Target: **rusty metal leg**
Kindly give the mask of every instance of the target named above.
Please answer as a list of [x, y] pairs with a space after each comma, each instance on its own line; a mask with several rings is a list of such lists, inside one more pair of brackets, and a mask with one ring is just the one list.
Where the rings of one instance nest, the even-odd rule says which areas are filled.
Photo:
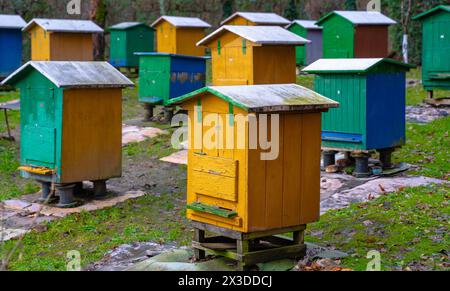
[[8, 139], [12, 140], [11, 130], [10, 127], [7, 111], [7, 109], [4, 109], [4, 116], [6, 124], [8, 136]]
[[[203, 230], [198, 229], [194, 229], [194, 241], [200, 243], [204, 243], [205, 239], [205, 231]], [[203, 250], [195, 249], [194, 247], [195, 260], [198, 261], [204, 260], [206, 257], [206, 252]]]
[[352, 157], [355, 158], [355, 170], [353, 174], [355, 177], [360, 178], [365, 178], [370, 177], [371, 174], [369, 170], [369, 155], [366, 153], [352, 153]]
[[432, 90], [428, 91], [427, 92], [428, 99], [433, 99], [434, 97], [434, 91]]
[[107, 194], [106, 180], [99, 180], [97, 181], [93, 181], [94, 187], [94, 194], [95, 198], [101, 198], [106, 196]]
[[63, 208], [71, 208], [76, 207], [77, 203], [74, 199], [74, 190], [76, 185], [74, 184], [57, 184], [56, 187], [56, 192], [59, 197], [59, 202], [56, 207]]
[[336, 160], [335, 155], [338, 153], [335, 151], [323, 151], [322, 156], [323, 154], [323, 164], [324, 168], [327, 168], [329, 166], [334, 165], [336, 164]]

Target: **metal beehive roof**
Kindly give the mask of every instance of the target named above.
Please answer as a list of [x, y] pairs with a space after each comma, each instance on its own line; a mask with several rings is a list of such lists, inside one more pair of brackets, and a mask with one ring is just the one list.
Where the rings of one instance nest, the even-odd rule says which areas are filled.
[[372, 68], [382, 63], [387, 63], [408, 69], [414, 67], [414, 66], [389, 59], [377, 58], [358, 58], [354, 59], [321, 59], [317, 61], [303, 69], [304, 72], [313, 73], [361, 73], [369, 71]]
[[415, 20], [421, 19], [422, 18], [427, 17], [433, 14], [438, 11], [443, 11], [450, 12], [450, 5], [439, 5], [435, 7], [434, 8], [424, 12], [412, 18]]
[[17, 70], [1, 83], [4, 85], [14, 83], [19, 79], [22, 74], [31, 68], [33, 68], [42, 74], [58, 87], [63, 88], [121, 88], [134, 86], [134, 83], [132, 82], [110, 64], [106, 62], [54, 62], [30, 61]]
[[92, 21], [88, 20], [59, 19], [39, 19], [37, 18], [30, 21], [23, 29], [24, 31], [28, 31], [32, 26], [37, 25], [41, 27], [45, 30], [49, 32], [57, 32], [80, 33], [102, 33], [104, 30]]
[[392, 25], [397, 23], [397, 22], [379, 12], [375, 11], [333, 11], [318, 21], [317, 24], [319, 25], [326, 19], [333, 15], [338, 15], [346, 19], [356, 25]]
[[292, 23], [287, 26], [287, 28], [289, 28], [293, 26], [295, 24], [297, 24], [305, 28], [306, 29], [313, 29], [322, 30], [322, 27], [319, 26], [315, 23], [318, 21], [314, 20], [294, 20]]
[[199, 18], [189, 17], [165, 16], [162, 16], [154, 22], [151, 26], [154, 27], [160, 23], [162, 21], [166, 21], [176, 27], [195, 28], [209, 28], [212, 26]]
[[17, 15], [10, 15], [0, 14], [0, 28], [17, 29], [22, 29], [24, 26], [25, 28], [26, 23], [22, 18], [21, 16]]
[[205, 45], [217, 37], [218, 37], [227, 31], [235, 34], [252, 42], [257, 44], [270, 45], [303, 45], [311, 42], [310, 41], [295, 34], [281, 27], [277, 26], [223, 26], [217, 30], [199, 42], [198, 41], [197, 46]]
[[108, 28], [110, 30], [126, 30], [134, 27], [143, 25], [148, 26], [144, 23], [140, 22], [123, 22], [114, 25]]
[[296, 84], [277, 84], [275, 85], [262, 85], [240, 86], [215, 86], [207, 87], [172, 100], [170, 104], [180, 104], [186, 101], [204, 94], [209, 93], [213, 94], [226, 101], [249, 112], [281, 112], [294, 111], [317, 110], [325, 110], [330, 108], [339, 107], [338, 103], [311, 90]]
[[280, 16], [280, 15], [273, 13], [248, 12], [237, 12], [232, 15], [223, 21], [221, 23], [222, 26], [234, 18], [239, 16], [256, 24], [279, 25], [287, 25], [291, 22], [285, 18]]

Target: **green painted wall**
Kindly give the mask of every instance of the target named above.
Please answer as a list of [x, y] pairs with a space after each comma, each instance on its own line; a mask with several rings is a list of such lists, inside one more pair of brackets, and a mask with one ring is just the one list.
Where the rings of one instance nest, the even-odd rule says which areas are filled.
[[126, 41], [127, 34], [125, 30], [113, 30], [110, 34], [110, 59], [112, 63], [117, 64], [121, 62], [127, 58], [127, 51], [126, 47], [127, 39]]
[[[302, 46], [297, 46], [296, 49], [296, 61], [297, 65], [301, 65], [302, 66], [306, 65], [306, 46], [304, 45]], [[303, 27], [297, 24], [293, 24], [288, 30], [292, 32], [299, 36], [304, 37], [302, 38], [307, 38], [307, 30]]]
[[354, 58], [354, 44], [355, 30], [353, 24], [344, 18], [338, 15], [332, 15], [322, 23], [323, 29], [323, 52], [324, 58]]
[[[423, 24], [423, 72], [423, 82], [426, 89], [431, 90], [434, 88], [445, 88], [450, 89], [450, 13], [443, 11], [439, 11], [424, 19]], [[447, 74], [447, 78], [443, 79], [438, 79], [436, 74]]]
[[[359, 74], [324, 74], [316, 76], [314, 86], [317, 92], [340, 103], [340, 107], [323, 114], [323, 123], [322, 130], [326, 132], [354, 134], [360, 134], [365, 136], [366, 132], [366, 76]], [[349, 148], [349, 143], [333, 142], [325, 141], [323, 147], [344, 148]], [[363, 143], [356, 144], [352, 144], [353, 149], [365, 149], [366, 140], [364, 136]]]
[[21, 103], [21, 165], [26, 165], [41, 166], [56, 169], [60, 178], [61, 162], [62, 119], [63, 97], [63, 90], [57, 87], [50, 81], [40, 73], [34, 70], [29, 70], [16, 85], [20, 89]]
[[141, 56], [140, 60], [139, 95], [139, 101], [144, 102], [155, 103], [154, 96], [165, 96], [168, 100], [170, 93], [170, 78], [171, 60], [170, 56]]

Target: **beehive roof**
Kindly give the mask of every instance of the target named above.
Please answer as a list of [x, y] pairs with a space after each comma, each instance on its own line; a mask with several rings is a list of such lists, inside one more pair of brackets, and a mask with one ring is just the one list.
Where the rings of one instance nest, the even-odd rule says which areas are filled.
[[375, 11], [333, 11], [322, 18], [316, 24], [321, 25], [325, 20], [334, 15], [338, 15], [346, 19], [356, 25], [392, 25], [397, 23], [395, 21], [379, 12]]
[[17, 29], [21, 29], [26, 26], [26, 22], [23, 20], [21, 16], [17, 15], [10, 15], [0, 14], [0, 28]]
[[196, 44], [199, 46], [205, 45], [223, 34], [228, 31], [257, 44], [268, 45], [303, 45], [311, 42], [281, 27], [277, 26], [223, 26]]
[[287, 28], [289, 28], [296, 24], [297, 24], [305, 28], [306, 29], [313, 29], [322, 30], [322, 27], [319, 26], [315, 23], [318, 21], [314, 20], [294, 20], [292, 23], [287, 26]]
[[61, 19], [41, 19], [35, 18], [28, 23], [23, 29], [24, 31], [28, 31], [32, 26], [37, 25], [41, 27], [45, 30], [51, 32], [57, 32], [80, 33], [102, 33], [104, 30], [92, 21], [88, 20]]
[[239, 16], [245, 19], [257, 24], [276, 25], [283, 25], [283, 26], [287, 25], [291, 22], [290, 21], [283, 17], [277, 14], [273, 13], [248, 12], [247, 12], [237, 12], [232, 15], [223, 21], [221, 23], [222, 26], [234, 18], [238, 17]]
[[195, 56], [176, 54], [167, 53], [153, 52], [135, 52], [134, 55], [141, 56], [156, 56], [154, 57], [163, 56], [172, 57], [176, 58], [193, 59], [203, 59], [208, 60], [206, 59], [211, 59], [211, 57], [205, 56]]
[[210, 93], [228, 102], [249, 112], [277, 112], [300, 111], [313, 110], [322, 111], [330, 108], [339, 107], [338, 103], [319, 94], [311, 90], [296, 84], [278, 84], [276, 85], [262, 85], [240, 86], [216, 86], [206, 87], [189, 94], [174, 99], [169, 103], [174, 104], [181, 104], [193, 98], [201, 96]]
[[321, 59], [317, 61], [303, 69], [304, 72], [313, 73], [364, 73], [370, 71], [376, 67], [381, 64], [388, 64], [396, 66], [402, 70], [408, 70], [414, 66], [389, 59], [377, 58], [357, 58], [355, 59]]
[[412, 18], [415, 20], [418, 20], [429, 16], [433, 14], [438, 11], [441, 11], [450, 12], [450, 5], [441, 5], [434, 7], [434, 8], [424, 12]]
[[140, 22], [124, 22], [113, 25], [107, 29], [109, 30], [125, 30], [139, 26], [147, 26], [148, 28], [148, 25], [144, 23]]
[[160, 22], [165, 21], [169, 22], [171, 24], [176, 27], [195, 28], [209, 28], [212, 26], [199, 18], [189, 17], [165, 16], [162, 16], [154, 22], [151, 26], [153, 27], [157, 26]]
[[36, 70], [50, 80], [55, 86], [62, 88], [121, 88], [134, 86], [133, 82], [132, 82], [110, 64], [106, 62], [52, 62], [30, 61], [17, 70], [1, 83], [4, 85], [12, 84], [20, 80], [23, 75], [31, 69], [35, 69]]

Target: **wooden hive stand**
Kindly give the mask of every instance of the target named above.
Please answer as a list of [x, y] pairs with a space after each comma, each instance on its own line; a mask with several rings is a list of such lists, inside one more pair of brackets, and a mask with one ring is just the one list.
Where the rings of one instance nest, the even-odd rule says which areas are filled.
[[[196, 261], [203, 260], [206, 258], [206, 252], [210, 253], [214, 255], [228, 258], [238, 262], [238, 271], [247, 271], [257, 264], [283, 259], [304, 257], [306, 253], [306, 246], [304, 242], [304, 234], [306, 225], [249, 233], [243, 233], [219, 227], [204, 223], [192, 221], [194, 229], [194, 238], [191, 246], [194, 248]], [[282, 236], [287, 233], [293, 233], [293, 238], [289, 239]], [[206, 237], [206, 232], [215, 234], [218, 236]]]

